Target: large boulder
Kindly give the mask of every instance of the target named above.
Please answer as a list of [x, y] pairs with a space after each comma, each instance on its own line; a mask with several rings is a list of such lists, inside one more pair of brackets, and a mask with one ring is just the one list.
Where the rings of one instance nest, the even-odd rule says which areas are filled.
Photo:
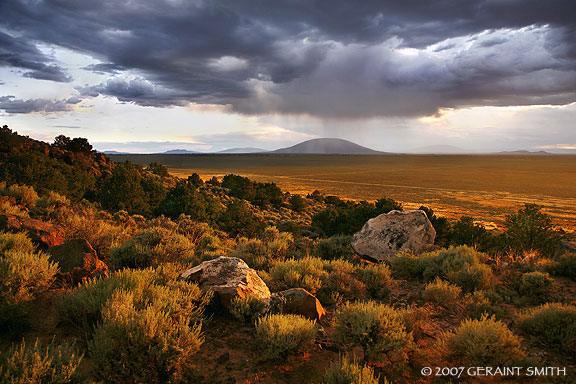
[[358, 255], [365, 256], [380, 261], [385, 261], [398, 252], [402, 250], [409, 250], [419, 253], [433, 246], [434, 241], [436, 234], [435, 230], [423, 210], [401, 211], [394, 210], [388, 213], [380, 215], [367, 221], [360, 231], [353, 236], [352, 242], [352, 246]]
[[270, 301], [270, 310], [274, 312], [278, 312], [302, 315], [303, 316], [314, 320], [318, 320], [327, 313], [317, 298], [304, 289], [302, 288], [294, 288], [272, 294]]
[[108, 268], [106, 264], [98, 258], [96, 251], [92, 247], [85, 239], [73, 239], [63, 244], [49, 248], [48, 251], [52, 260], [58, 262], [60, 270], [60, 280], [73, 284], [77, 284], [88, 278], [103, 276], [108, 276]]
[[212, 260], [206, 261], [195, 267], [189, 269], [181, 274], [181, 278], [190, 281], [196, 282], [202, 290], [214, 292], [216, 297], [225, 308], [230, 309], [230, 305], [233, 299], [237, 297], [243, 298], [249, 295], [266, 302], [271, 298], [270, 290], [264, 282], [258, 275], [255, 270], [251, 269], [244, 261], [238, 258], [228, 257], [223, 256]]
[[47, 249], [51, 247], [63, 244], [64, 240], [64, 233], [58, 226], [38, 220], [9, 214], [2, 214], [0, 217], [0, 230], [13, 231], [22, 231], [27, 232], [33, 242], [43, 249]]

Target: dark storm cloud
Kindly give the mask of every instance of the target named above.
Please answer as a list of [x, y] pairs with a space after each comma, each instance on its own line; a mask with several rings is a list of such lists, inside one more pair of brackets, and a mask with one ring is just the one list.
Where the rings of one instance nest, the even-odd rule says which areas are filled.
[[[502, 105], [562, 103], [576, 100], [576, 51], [575, 47], [576, 3], [571, 0], [533, 0], [429, 1], [350, 1], [346, 0], [288, 1], [250, 0], [223, 1], [145, 0], [134, 2], [79, 0], [48, 0], [40, 1], [14, 0], [0, 5], [6, 27], [33, 41], [41, 41], [89, 54], [103, 62], [84, 69], [116, 75], [104, 84], [80, 88], [81, 96], [106, 95], [147, 106], [183, 105], [189, 102], [227, 104], [244, 113], [303, 113], [328, 117], [361, 117], [383, 115], [419, 115], [436, 113], [439, 108], [481, 105]], [[420, 49], [410, 53], [406, 48]]]
[[92, 64], [85, 67], [83, 69], [99, 74], [117, 74], [119, 73], [126, 68], [123, 67], [119, 65], [112, 63], [100, 63], [98, 64]]
[[6, 113], [13, 114], [24, 114], [36, 112], [45, 112], [43, 113], [70, 111], [71, 105], [68, 101], [64, 100], [31, 99], [25, 100], [17, 99], [13, 96], [0, 96], [0, 110], [4, 110]]
[[49, 58], [36, 48], [36, 46], [30, 43], [24, 37], [17, 38], [5, 33], [0, 32], [0, 66], [21, 68], [29, 71], [25, 72], [24, 76], [37, 79], [54, 81], [59, 82], [70, 82], [72, 79], [58, 66], [50, 63], [51, 59]]

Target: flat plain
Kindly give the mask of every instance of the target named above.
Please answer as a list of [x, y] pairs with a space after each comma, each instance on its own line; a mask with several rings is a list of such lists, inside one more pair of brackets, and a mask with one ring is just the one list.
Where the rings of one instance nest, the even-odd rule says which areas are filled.
[[228, 155], [195, 154], [191, 155], [110, 155], [115, 162], [129, 160], [134, 163], [146, 165], [154, 161], [166, 165], [174, 176], [185, 177], [195, 172], [205, 180], [214, 176], [219, 177], [232, 173], [248, 177], [257, 181], [277, 183], [282, 189], [294, 193], [305, 194], [317, 189], [325, 194], [356, 200], [373, 200], [383, 197], [389, 197], [403, 202], [406, 208], [417, 208], [421, 205], [426, 205], [442, 216], [457, 218], [464, 215], [471, 216], [491, 228], [500, 226], [507, 215], [522, 207], [523, 203], [538, 203], [560, 225], [569, 232], [576, 232], [576, 156], [572, 155], [298, 155], [256, 154]]

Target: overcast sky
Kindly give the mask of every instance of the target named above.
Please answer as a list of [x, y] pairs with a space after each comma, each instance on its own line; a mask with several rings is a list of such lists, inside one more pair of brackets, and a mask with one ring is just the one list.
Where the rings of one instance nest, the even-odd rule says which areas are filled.
[[576, 0], [442, 0], [428, 1], [406, 0], [197, 0], [0, 0], [0, 122], [23, 134], [50, 142], [60, 133], [73, 137], [86, 137], [100, 150], [150, 152], [178, 148], [207, 151], [236, 147], [278, 148], [316, 137], [341, 137], [378, 150], [399, 152], [432, 145], [452, 145], [471, 151], [576, 148]]

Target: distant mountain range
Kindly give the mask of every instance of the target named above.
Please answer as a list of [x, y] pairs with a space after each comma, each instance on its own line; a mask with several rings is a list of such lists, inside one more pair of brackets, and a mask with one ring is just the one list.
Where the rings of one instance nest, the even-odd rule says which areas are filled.
[[518, 150], [514, 151], [506, 151], [498, 152], [498, 154], [507, 155], [549, 155], [553, 153], [541, 150], [539, 151]]
[[[282, 154], [339, 154], [350, 155], [391, 154], [387, 152], [377, 151], [357, 144], [347, 140], [335, 138], [319, 138], [306, 141], [292, 146], [270, 151], [259, 148], [251, 147], [246, 147], [232, 148], [216, 152], [201, 152], [182, 149], [176, 149], [154, 154], [173, 155], [202, 154], [251, 154], [255, 153]], [[498, 155], [529, 155], [576, 154], [576, 150], [570, 149], [563, 149], [537, 150], [533, 151], [527, 150], [518, 150], [495, 152], [490, 153], [486, 152], [473, 151], [458, 147], [449, 145], [431, 145], [416, 148], [410, 151], [403, 152], [409, 154], [475, 154]], [[107, 155], [125, 155], [134, 153], [115, 151], [102, 151]]]
[[176, 149], [172, 150], [169, 150], [158, 154], [197, 154], [201, 152], [187, 150], [183, 149]]
[[253, 153], [262, 153], [267, 152], [269, 151], [260, 148], [246, 147], [242, 148], [234, 148], [223, 150], [215, 153], [219, 153], [223, 154], [227, 153], [232, 154]]
[[379, 152], [346, 140], [334, 138], [321, 138], [319, 139], [313, 139], [288, 147], [269, 152], [271, 153], [280, 154], [382, 154], [385, 152]]

